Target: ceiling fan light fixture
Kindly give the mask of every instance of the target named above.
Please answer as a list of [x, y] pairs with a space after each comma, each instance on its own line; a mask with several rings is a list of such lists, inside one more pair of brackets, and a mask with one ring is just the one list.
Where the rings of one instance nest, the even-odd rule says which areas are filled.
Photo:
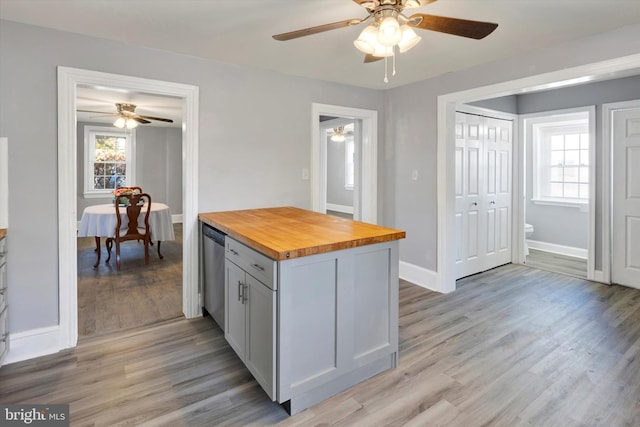
[[419, 43], [422, 38], [416, 34], [414, 30], [410, 26], [405, 24], [401, 26], [402, 37], [398, 44], [399, 52], [402, 53], [406, 52]]
[[409, 8], [413, 8], [420, 7], [420, 2], [416, 0], [404, 0], [403, 3], [403, 5], [405, 9]]
[[357, 49], [366, 54], [373, 54], [375, 50], [378, 43], [377, 38], [378, 31], [375, 25], [371, 24], [366, 27], [360, 34], [358, 38], [354, 41], [354, 45]]
[[344, 129], [343, 127], [333, 128], [334, 133], [330, 138], [331, 141], [336, 142], [344, 142], [345, 140]]
[[115, 127], [120, 128], [124, 128], [126, 124], [126, 120], [122, 117], [118, 117], [113, 124]]
[[385, 16], [380, 22], [377, 36], [379, 43], [385, 46], [390, 47], [396, 45], [402, 39], [402, 34], [399, 23], [395, 16]]
[[123, 128], [130, 129], [136, 128], [138, 126], [138, 122], [132, 118], [128, 118], [121, 116], [114, 121], [113, 125], [118, 128], [123, 129]]

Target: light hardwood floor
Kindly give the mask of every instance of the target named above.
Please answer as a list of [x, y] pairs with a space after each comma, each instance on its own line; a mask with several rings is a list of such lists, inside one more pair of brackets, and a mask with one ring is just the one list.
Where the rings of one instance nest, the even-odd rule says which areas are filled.
[[573, 276], [585, 279], [587, 278], [587, 260], [585, 259], [543, 251], [535, 249], [530, 249], [529, 254], [526, 258], [526, 264], [531, 267]]
[[182, 224], [174, 224], [175, 241], [162, 242], [161, 249], [164, 259], [158, 259], [156, 242], [150, 249], [150, 258], [148, 266], [144, 264], [144, 249], [142, 243], [133, 241], [121, 243], [121, 270], [117, 272], [115, 262], [115, 248], [112, 249], [112, 258], [109, 264], [104, 263], [107, 257], [105, 246], [102, 238], [102, 259], [97, 269], [93, 268], [96, 258], [94, 237], [78, 238], [78, 331], [79, 339], [152, 324], [182, 316]]
[[400, 294], [400, 367], [377, 376], [290, 418], [281, 407], [270, 401], [224, 340], [223, 333], [210, 318], [169, 320], [155, 325], [82, 340], [76, 349], [0, 368], [0, 402], [70, 403], [72, 426], [128, 425], [211, 426], [279, 425], [286, 426], [601, 426], [640, 426], [640, 290], [598, 284], [571, 277], [519, 266], [509, 265], [460, 280], [457, 291], [444, 296], [401, 281]]

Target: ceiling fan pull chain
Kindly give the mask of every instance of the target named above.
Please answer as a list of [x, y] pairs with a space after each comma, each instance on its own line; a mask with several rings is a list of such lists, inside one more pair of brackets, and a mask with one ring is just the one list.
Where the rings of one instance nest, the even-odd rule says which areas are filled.
[[392, 46], [392, 59], [393, 63], [392, 76], [395, 76], [396, 74], [396, 57], [395, 50]]
[[388, 58], [386, 55], [384, 58], [385, 72], [384, 79], [384, 83], [388, 83]]

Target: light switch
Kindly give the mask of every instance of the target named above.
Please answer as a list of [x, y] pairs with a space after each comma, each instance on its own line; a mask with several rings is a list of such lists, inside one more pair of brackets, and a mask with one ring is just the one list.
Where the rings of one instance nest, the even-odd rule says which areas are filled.
[[302, 171], [302, 180], [309, 180], [309, 169], [307, 168], [303, 168]]
[[417, 181], [418, 179], [418, 170], [412, 170], [411, 176], [412, 180]]

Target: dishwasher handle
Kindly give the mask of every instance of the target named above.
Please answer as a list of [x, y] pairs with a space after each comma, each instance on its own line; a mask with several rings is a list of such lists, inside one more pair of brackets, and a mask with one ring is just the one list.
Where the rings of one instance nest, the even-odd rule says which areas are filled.
[[225, 238], [226, 234], [206, 224], [203, 224], [202, 229], [203, 236], [209, 238], [213, 240], [218, 244], [224, 246], [225, 244]]

